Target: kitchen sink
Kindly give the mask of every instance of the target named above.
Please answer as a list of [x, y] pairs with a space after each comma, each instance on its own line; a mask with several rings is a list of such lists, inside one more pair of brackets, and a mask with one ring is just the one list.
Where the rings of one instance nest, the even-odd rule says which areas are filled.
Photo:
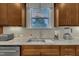
[[45, 42], [45, 40], [39, 39], [31, 39], [27, 40], [27, 42]]
[[37, 43], [41, 43], [52, 42], [52, 39], [48, 39], [42, 38], [41, 39], [31, 38], [32, 39], [28, 39], [27, 42], [30, 43], [36, 42]]

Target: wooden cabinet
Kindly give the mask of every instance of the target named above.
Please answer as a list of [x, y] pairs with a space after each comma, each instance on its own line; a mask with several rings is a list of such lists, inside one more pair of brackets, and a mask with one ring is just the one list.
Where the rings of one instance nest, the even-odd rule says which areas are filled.
[[25, 7], [23, 6], [26, 4], [18, 3], [0, 3], [0, 25], [3, 26], [7, 25], [8, 26], [21, 26], [25, 24], [23, 24], [25, 21], [25, 17], [24, 19], [25, 13], [24, 15], [25, 11]]
[[41, 47], [41, 55], [46, 56], [59, 56], [59, 46], [47, 45], [49, 46], [45, 45]]
[[25, 45], [24, 47], [24, 44], [21, 48], [21, 55], [24, 56], [39, 56], [40, 54], [40, 46], [35, 45], [37, 46], [31, 45]]
[[0, 27], [0, 34], [3, 34], [3, 27]]
[[79, 56], [79, 46], [76, 46], [76, 56]]
[[77, 3], [77, 23], [79, 26], [79, 3]]
[[79, 4], [73, 3], [58, 3], [60, 4], [55, 4], [55, 14], [56, 12], [55, 17], [55, 24], [56, 22], [55, 26], [79, 26], [79, 16], [78, 18], [79, 14]]
[[31, 48], [32, 49], [24, 49], [22, 53], [23, 56], [39, 56], [40, 54], [39, 49], [35, 49]]
[[38, 56], [36, 55], [41, 56], [39, 55], [44, 56], [58, 56], [59, 54], [59, 46], [54, 46], [52, 45], [50, 46], [48, 45], [49, 46], [45, 45], [41, 46], [43, 45], [35, 45], [37, 46], [31, 45], [33, 46], [27, 45], [29, 46], [25, 45], [27, 46], [22, 46], [21, 49], [21, 55], [24, 56], [29, 56], [27, 55], [32, 56]]
[[21, 48], [21, 55], [24, 56], [79, 56], [79, 46], [77, 45], [22, 45]]
[[61, 46], [61, 56], [65, 56], [63, 55], [70, 56], [75, 56], [75, 46]]
[[13, 3], [15, 4], [11, 3], [10, 4], [9, 3], [7, 7], [8, 11], [8, 15], [7, 13], [8, 17], [7, 15], [8, 19], [8, 25], [15, 25], [13, 26], [18, 25], [18, 26], [22, 25], [22, 5], [18, 3]]
[[7, 25], [7, 4], [6, 3], [4, 4], [5, 3], [0, 3], [0, 26], [5, 25]]

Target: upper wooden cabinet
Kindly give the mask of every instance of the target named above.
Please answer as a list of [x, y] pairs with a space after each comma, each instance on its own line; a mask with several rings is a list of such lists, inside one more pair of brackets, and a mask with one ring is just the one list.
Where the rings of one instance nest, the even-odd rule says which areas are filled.
[[0, 27], [0, 34], [3, 34], [3, 27]]
[[0, 25], [7, 25], [7, 4], [6, 3], [4, 4], [5, 3], [0, 3]]
[[56, 22], [55, 26], [79, 26], [79, 16], [78, 18], [79, 14], [79, 4], [73, 3], [61, 3], [59, 4], [55, 4], [55, 24]]
[[23, 16], [23, 11], [25, 11], [24, 8], [25, 10], [24, 4], [16, 3], [5, 3], [7, 4], [3, 3], [4, 4], [0, 3], [0, 25], [6, 26], [4, 25], [11, 26], [22, 26], [23, 24], [23, 20], [26, 20], [23, 18], [24, 14]]
[[8, 25], [22, 25], [22, 5], [20, 4], [14, 3], [16, 4], [8, 4], [7, 9], [8, 7], [8, 14], [7, 12], [8, 17], [7, 15], [8, 19]]

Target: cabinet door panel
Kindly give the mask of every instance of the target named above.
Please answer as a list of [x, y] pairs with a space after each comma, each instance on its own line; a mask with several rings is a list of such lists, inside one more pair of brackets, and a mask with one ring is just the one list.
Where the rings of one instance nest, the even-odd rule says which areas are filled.
[[[65, 4], [59, 3], [61, 4], [55, 5], [59, 7], [55, 8], [58, 9], [58, 18], [56, 18], [58, 21], [58, 26], [77, 26], [78, 25], [78, 21], [77, 18], [78, 20], [77, 13], [77, 4], [73, 3], [63, 3]], [[57, 17], [57, 12], [56, 15]], [[56, 22], [57, 22], [57, 21], [56, 20]]]
[[39, 49], [23, 49], [22, 54], [24, 56], [35, 56], [40, 55]]
[[47, 48], [49, 49], [41, 49], [41, 55], [45, 55], [52, 56], [58, 56], [59, 54], [59, 49], [51, 49]]
[[47, 46], [42, 46], [41, 51], [41, 55], [44, 56], [58, 56], [59, 54], [59, 46], [57, 46], [47, 45], [49, 46], [45, 45]]
[[77, 3], [77, 24], [79, 27], [79, 3]]
[[76, 46], [76, 56], [79, 56], [79, 46]]
[[39, 56], [40, 54], [40, 46], [36, 45], [25, 45], [21, 46], [21, 55], [24, 56]]
[[22, 5], [18, 3], [12, 3], [8, 4], [8, 8], [7, 6], [8, 10], [8, 15], [7, 13], [8, 17], [8, 25], [12, 25], [17, 26], [15, 25], [19, 26], [22, 25]]
[[61, 56], [65, 55], [68, 56], [66, 55], [70, 56], [68, 55], [72, 56], [75, 56], [75, 46], [61, 46]]
[[42, 47], [39, 45], [22, 45], [21, 47], [24, 49], [32, 49], [30, 48], [40, 49]]
[[7, 4], [5, 3], [0, 3], [0, 26], [5, 25], [7, 25]]
[[0, 34], [3, 34], [3, 27], [0, 27]]

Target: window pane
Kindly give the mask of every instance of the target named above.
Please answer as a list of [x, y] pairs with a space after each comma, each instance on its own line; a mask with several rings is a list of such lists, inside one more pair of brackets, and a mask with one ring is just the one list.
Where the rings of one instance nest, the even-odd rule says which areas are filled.
[[49, 24], [49, 14], [50, 8], [31, 8], [31, 23], [33, 24], [31, 24], [33, 28], [48, 28]]

